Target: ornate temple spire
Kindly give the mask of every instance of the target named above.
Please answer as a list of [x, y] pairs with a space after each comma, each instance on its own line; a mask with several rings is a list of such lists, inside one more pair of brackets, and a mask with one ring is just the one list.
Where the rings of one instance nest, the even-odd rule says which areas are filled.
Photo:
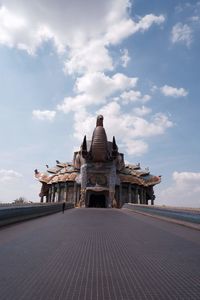
[[90, 151], [91, 159], [95, 162], [102, 162], [107, 160], [108, 158], [107, 139], [106, 133], [104, 128], [103, 127], [103, 116], [101, 115], [100, 114], [97, 118], [96, 124], [96, 128], [94, 129], [91, 146]]

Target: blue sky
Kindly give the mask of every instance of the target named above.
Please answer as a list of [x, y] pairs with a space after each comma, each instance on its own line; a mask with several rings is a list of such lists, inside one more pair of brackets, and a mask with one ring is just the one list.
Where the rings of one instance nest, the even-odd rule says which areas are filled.
[[199, 76], [200, 64], [199, 60], [200, 46], [199, 38], [200, 32], [200, 1], [116, 0], [103, 0], [99, 3], [91, 0], [59, 1], [36, 0], [33, 4], [23, 0], [0, 0], [0, 109], [1, 113], [0, 124], [1, 143], [0, 152], [0, 202], [10, 202], [18, 197], [23, 196], [32, 201], [37, 201], [40, 185], [34, 178], [33, 173], [35, 168], [45, 172], [45, 165], [54, 165], [56, 159], [63, 161], [71, 161], [74, 150], [78, 148], [85, 133], [90, 139], [95, 123], [96, 115], [100, 113], [104, 115], [104, 123], [110, 139], [114, 134], [121, 151], [125, 153], [126, 161], [132, 163], [140, 162], [143, 168], [148, 167], [154, 175], [162, 175], [162, 183], [156, 187], [156, 204], [200, 207], [200, 168], [199, 155], [200, 151], [199, 134], [200, 129], [199, 114], [199, 99], [200, 91]]

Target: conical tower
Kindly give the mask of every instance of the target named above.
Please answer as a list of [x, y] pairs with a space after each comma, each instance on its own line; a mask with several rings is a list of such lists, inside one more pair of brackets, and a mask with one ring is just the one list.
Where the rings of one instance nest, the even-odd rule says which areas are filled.
[[100, 114], [97, 118], [96, 127], [94, 130], [92, 140], [90, 151], [90, 156], [93, 162], [105, 162], [108, 158], [107, 139], [106, 133], [104, 128], [103, 125], [103, 116], [101, 115]]

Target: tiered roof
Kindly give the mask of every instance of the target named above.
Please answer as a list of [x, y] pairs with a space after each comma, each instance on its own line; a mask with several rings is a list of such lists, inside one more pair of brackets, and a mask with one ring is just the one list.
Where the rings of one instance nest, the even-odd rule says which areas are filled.
[[[47, 172], [43, 173], [37, 172], [35, 175], [37, 179], [41, 182], [44, 182], [48, 184], [70, 181], [76, 181], [77, 177], [80, 173], [80, 170], [74, 167], [72, 163], [62, 163], [58, 162], [57, 165], [52, 168], [47, 168]], [[154, 185], [159, 184], [161, 180], [161, 176], [155, 176], [151, 174], [150, 173], [148, 169], [141, 170], [140, 165], [141, 164], [137, 164], [133, 165], [129, 164], [119, 171], [118, 172], [119, 177], [121, 182], [125, 182], [139, 185], [144, 186], [150, 186]]]

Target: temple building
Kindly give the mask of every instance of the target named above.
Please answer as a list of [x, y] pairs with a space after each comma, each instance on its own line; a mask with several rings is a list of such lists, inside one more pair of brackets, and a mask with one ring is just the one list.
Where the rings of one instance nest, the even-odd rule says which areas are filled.
[[151, 175], [148, 169], [141, 169], [139, 164], [125, 164], [124, 159], [124, 154], [120, 153], [114, 136], [112, 142], [107, 140], [106, 132], [103, 126], [103, 116], [97, 116], [96, 127], [93, 132], [92, 140], [87, 140], [85, 135], [79, 151], [74, 152], [73, 162], [64, 162], [56, 161], [56, 166], [52, 168], [47, 167], [47, 172], [43, 173], [35, 169], [35, 177], [40, 181], [42, 185], [40, 194], [41, 202], [66, 202], [73, 203], [78, 207], [115, 207], [120, 208], [124, 203], [147, 204], [153, 205], [155, 197], [153, 187], [161, 182], [161, 177], [157, 176]]

